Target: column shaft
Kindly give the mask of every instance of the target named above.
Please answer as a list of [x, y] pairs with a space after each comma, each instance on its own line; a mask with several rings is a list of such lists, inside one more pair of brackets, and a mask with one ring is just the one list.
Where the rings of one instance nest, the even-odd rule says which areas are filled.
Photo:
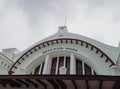
[[76, 74], [76, 61], [75, 57], [73, 53], [71, 53], [70, 56], [70, 74]]
[[48, 70], [49, 65], [48, 67], [49, 64], [49, 59], [50, 59], [49, 55], [46, 55], [44, 67], [43, 69], [43, 73], [41, 74], [48, 74], [48, 71], [47, 73]]

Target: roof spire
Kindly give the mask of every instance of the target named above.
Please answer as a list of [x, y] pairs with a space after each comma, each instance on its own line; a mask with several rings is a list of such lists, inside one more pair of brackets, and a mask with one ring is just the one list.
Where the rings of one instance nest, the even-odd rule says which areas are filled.
[[65, 21], [63, 26], [59, 26], [58, 28], [58, 32], [56, 33], [63, 33], [68, 32], [66, 24], [67, 18], [67, 16], [65, 16]]
[[66, 26], [67, 16], [65, 16], [65, 21], [64, 26]]
[[65, 21], [63, 26], [59, 26], [58, 29], [57, 33], [62, 34], [66, 33], [67, 32], [68, 32], [66, 24], [67, 18], [67, 16], [65, 16]]

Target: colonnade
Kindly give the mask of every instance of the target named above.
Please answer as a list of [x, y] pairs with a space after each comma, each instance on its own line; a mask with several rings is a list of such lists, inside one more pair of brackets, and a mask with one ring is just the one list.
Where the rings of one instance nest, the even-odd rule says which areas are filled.
[[[78, 59], [76, 57], [74, 53], [70, 53], [70, 54], [69, 58], [68, 56], [59, 56], [53, 57], [49, 54], [46, 55], [44, 63], [41, 63], [38, 67], [33, 70], [32, 74], [44, 74], [42, 75], [49, 74], [55, 74], [53, 75], [62, 74], [69, 74], [73, 75], [78, 74], [80, 73], [77, 71], [81, 71], [80, 75], [81, 74], [83, 75], [88, 74], [93, 75], [95, 74], [95, 70], [94, 72], [93, 68], [89, 67], [85, 62]], [[77, 63], [78, 62], [80, 63]]]

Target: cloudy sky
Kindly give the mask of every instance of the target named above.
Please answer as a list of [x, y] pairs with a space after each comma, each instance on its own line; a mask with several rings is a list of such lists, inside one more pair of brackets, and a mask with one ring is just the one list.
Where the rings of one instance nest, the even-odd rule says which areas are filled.
[[113, 46], [117, 47], [120, 40], [120, 0], [0, 0], [0, 50], [4, 49], [5, 48], [12, 48], [17, 47], [21, 52], [33, 44], [48, 36], [57, 32], [58, 28], [58, 26], [64, 25], [65, 17], [66, 15], [67, 17], [67, 25], [69, 32], [71, 32], [83, 35]]

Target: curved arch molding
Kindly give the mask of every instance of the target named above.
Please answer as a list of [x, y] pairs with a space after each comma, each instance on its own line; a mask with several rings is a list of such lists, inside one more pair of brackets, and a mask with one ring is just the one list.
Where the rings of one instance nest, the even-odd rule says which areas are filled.
[[111, 63], [109, 67], [114, 66], [112, 65], [116, 65], [115, 64], [109, 56], [102, 51], [102, 50], [95, 46], [89, 43], [82, 40], [74, 39], [66, 38], [62, 38], [60, 39], [56, 39], [47, 41], [39, 44], [33, 47], [27, 51], [21, 56], [19, 57], [17, 61], [13, 64], [8, 73], [11, 74], [15, 72], [13, 70], [17, 69], [19, 64], [20, 66], [22, 62], [19, 62], [22, 60], [23, 61], [27, 60], [25, 58], [30, 56], [28, 55], [34, 54], [32, 53], [36, 52], [41, 49], [46, 47], [47, 46], [48, 46], [61, 43], [65, 43], [68, 44], [66, 43], [76, 44], [80, 44], [80, 45], [85, 47], [86, 48], [90, 47], [91, 52], [94, 48], [96, 51], [95, 53], [99, 55], [101, 58], [104, 57], [106, 58], [105, 62], [109, 62], [108, 61]]

